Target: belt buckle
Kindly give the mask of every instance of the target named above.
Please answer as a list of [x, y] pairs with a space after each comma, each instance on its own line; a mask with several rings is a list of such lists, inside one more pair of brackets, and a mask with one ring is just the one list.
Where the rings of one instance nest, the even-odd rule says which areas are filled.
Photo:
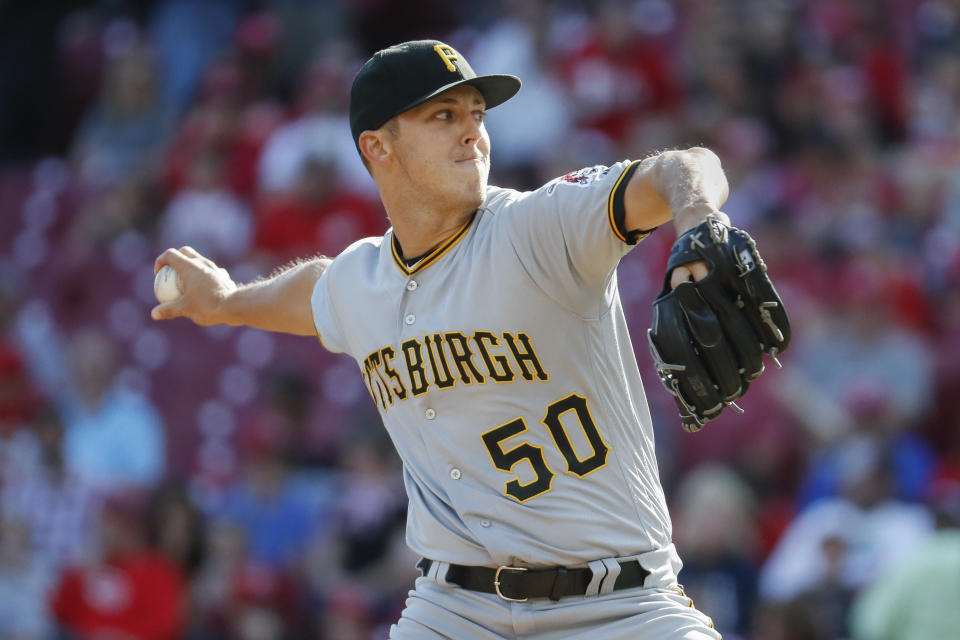
[[500, 587], [500, 576], [503, 571], [511, 571], [524, 572], [528, 570], [526, 567], [518, 567], [506, 565], [501, 565], [496, 571], [493, 583], [496, 595], [502, 599], [509, 602], [525, 602], [529, 599], [526, 597], [520, 599], [508, 597], [501, 592]]

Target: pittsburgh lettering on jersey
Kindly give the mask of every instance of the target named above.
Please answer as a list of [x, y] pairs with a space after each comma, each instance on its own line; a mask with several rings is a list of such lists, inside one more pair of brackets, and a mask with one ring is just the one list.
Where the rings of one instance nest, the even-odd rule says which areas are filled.
[[449, 389], [461, 384], [511, 383], [520, 379], [527, 381], [549, 381], [549, 376], [535, 350], [530, 336], [523, 332], [499, 332], [480, 330], [470, 335], [457, 331], [428, 334], [419, 339], [411, 338], [400, 344], [398, 350], [389, 345], [372, 352], [363, 360], [362, 373], [366, 385], [375, 402], [385, 411], [397, 401], [422, 395], [434, 389]]

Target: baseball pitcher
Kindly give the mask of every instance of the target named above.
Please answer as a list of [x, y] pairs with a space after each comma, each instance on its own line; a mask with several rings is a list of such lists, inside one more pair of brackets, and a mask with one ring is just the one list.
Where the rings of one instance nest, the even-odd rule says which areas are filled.
[[618, 293], [617, 261], [654, 229], [672, 219], [679, 234], [648, 338], [662, 381], [675, 396], [684, 426], [694, 431], [736, 400], [763, 368], [763, 353], [774, 357], [788, 345], [789, 326], [753, 241], [719, 212], [729, 190], [717, 156], [703, 148], [665, 152], [649, 158], [581, 169], [525, 193], [488, 185], [490, 142], [483, 113], [515, 95], [521, 82], [511, 75], [477, 76], [460, 53], [440, 41], [414, 41], [379, 51], [358, 71], [351, 93], [351, 130], [358, 149], [376, 184], [392, 225], [383, 237], [359, 240], [334, 259], [307, 259], [268, 279], [238, 286], [226, 271], [188, 247], [166, 250], [155, 262], [178, 271], [184, 295], [153, 310], [155, 320], [184, 316], [201, 325], [222, 323], [318, 337], [325, 348], [352, 356], [401, 458], [409, 502], [407, 537], [422, 573], [390, 637], [397, 640], [575, 639], [720, 638], [709, 617], [696, 609], [677, 582], [681, 563], [671, 540], [671, 525], [658, 474], [651, 419]]

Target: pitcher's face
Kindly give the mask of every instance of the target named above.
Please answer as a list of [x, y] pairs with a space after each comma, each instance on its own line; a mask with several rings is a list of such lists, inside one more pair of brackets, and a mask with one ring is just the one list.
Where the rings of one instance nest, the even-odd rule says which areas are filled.
[[462, 84], [396, 117], [396, 134], [391, 142], [398, 164], [412, 184], [424, 197], [448, 207], [472, 210], [483, 204], [490, 165], [490, 140], [484, 125], [485, 105], [482, 95], [476, 88]]

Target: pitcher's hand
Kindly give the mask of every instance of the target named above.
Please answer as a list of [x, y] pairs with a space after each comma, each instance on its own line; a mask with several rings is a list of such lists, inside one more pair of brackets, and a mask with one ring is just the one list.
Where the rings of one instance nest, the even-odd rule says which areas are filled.
[[670, 285], [671, 289], [673, 289], [682, 282], [693, 281], [698, 281], [706, 277], [709, 271], [709, 265], [704, 261], [698, 260], [678, 266], [671, 272]]
[[167, 249], [155, 261], [154, 270], [155, 274], [163, 265], [169, 265], [177, 272], [183, 292], [182, 296], [173, 301], [156, 305], [151, 312], [151, 317], [157, 321], [179, 317], [185, 317], [200, 325], [207, 326], [225, 322], [220, 316], [222, 302], [238, 288], [227, 271], [189, 246], [185, 246], [178, 249]]

